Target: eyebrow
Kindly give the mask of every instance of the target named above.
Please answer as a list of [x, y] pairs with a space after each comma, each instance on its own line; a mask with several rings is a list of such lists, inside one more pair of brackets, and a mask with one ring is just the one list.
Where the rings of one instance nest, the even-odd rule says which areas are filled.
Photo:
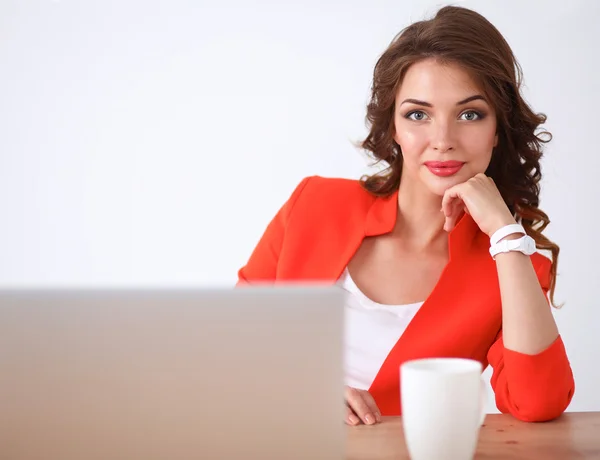
[[[405, 103], [410, 103], [427, 107], [434, 107], [431, 103], [417, 99], [409, 98], [403, 101], [400, 105], [401, 105]], [[457, 106], [466, 104], [472, 101], [477, 100], [481, 100], [486, 101], [486, 99], [481, 95], [474, 95], [469, 97], [458, 102], [457, 101]]]

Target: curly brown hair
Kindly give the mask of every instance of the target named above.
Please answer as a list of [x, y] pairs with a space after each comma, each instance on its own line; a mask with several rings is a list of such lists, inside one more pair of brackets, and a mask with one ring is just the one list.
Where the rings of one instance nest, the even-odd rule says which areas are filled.
[[550, 251], [553, 262], [551, 271], [550, 294], [551, 304], [556, 307], [554, 300], [559, 247], [542, 234], [551, 220], [539, 207], [541, 171], [542, 145], [552, 139], [551, 133], [538, 129], [546, 120], [546, 116], [533, 111], [520, 94], [522, 70], [509, 45], [499, 31], [479, 13], [463, 7], [447, 6], [440, 9], [432, 19], [416, 22], [401, 31], [392, 41], [375, 65], [371, 95], [366, 117], [369, 133], [360, 146], [369, 152], [377, 162], [386, 162], [388, 167], [382, 171], [361, 179], [362, 186], [376, 196], [389, 196], [398, 189], [402, 173], [403, 159], [400, 147], [393, 138], [395, 101], [396, 94], [409, 67], [419, 61], [432, 58], [443, 64], [458, 64], [475, 79], [496, 112], [498, 141], [486, 174], [493, 179], [509, 209], [536, 243], [538, 249]]

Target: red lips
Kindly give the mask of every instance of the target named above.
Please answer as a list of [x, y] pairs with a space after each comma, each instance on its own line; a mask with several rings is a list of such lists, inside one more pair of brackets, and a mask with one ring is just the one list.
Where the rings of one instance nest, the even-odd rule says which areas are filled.
[[429, 161], [424, 163], [431, 173], [437, 176], [444, 177], [448, 177], [454, 175], [459, 172], [465, 162], [455, 161]]

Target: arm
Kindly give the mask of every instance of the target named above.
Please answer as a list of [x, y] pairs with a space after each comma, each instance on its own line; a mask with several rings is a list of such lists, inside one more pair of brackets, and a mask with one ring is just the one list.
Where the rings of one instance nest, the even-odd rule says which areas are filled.
[[[532, 262], [533, 258], [517, 252], [510, 252], [497, 255], [496, 262], [502, 301], [502, 330], [488, 352], [488, 361], [494, 369], [491, 384], [495, 391], [497, 408], [502, 412], [511, 414], [523, 421], [545, 421], [558, 417], [570, 403], [574, 390], [574, 382], [571, 368], [546, 297], [549, 286], [551, 262], [547, 259], [537, 264], [537, 274]], [[442, 202], [442, 210], [447, 218], [444, 227], [448, 231], [452, 229], [462, 208], [469, 212], [481, 230], [489, 236], [505, 225], [514, 224], [515, 220], [492, 179], [481, 173], [463, 183], [452, 187], [445, 192]], [[461, 202], [463, 206], [456, 205]]]
[[[541, 284], [545, 285], [546, 294], [549, 285], [550, 261], [544, 257], [540, 275], [542, 282], [540, 282], [532, 264], [531, 258], [519, 252], [512, 252], [497, 254], [496, 261], [502, 304], [503, 339], [505, 348], [521, 353], [531, 355], [537, 354], [548, 348], [558, 338], [559, 333], [546, 296]], [[523, 235], [514, 235], [506, 238], [518, 238]]]
[[498, 255], [496, 259], [502, 300], [503, 329], [488, 352], [488, 360], [494, 371], [491, 381], [495, 394], [497, 407], [502, 413], [510, 413], [517, 418], [524, 421], [544, 421], [556, 418], [568, 407], [574, 392], [574, 382], [571, 368], [546, 297], [549, 285], [551, 262], [545, 257], [536, 274], [530, 258], [520, 253], [513, 252]]
[[238, 279], [237, 286], [239, 286], [250, 283], [254, 281], [263, 282], [270, 282], [276, 280], [278, 262], [281, 249], [284, 241], [286, 228], [289, 217], [299, 196], [311, 178], [305, 178], [296, 188], [291, 196], [271, 221], [268, 225], [266, 230], [252, 253], [246, 265], [238, 271]]

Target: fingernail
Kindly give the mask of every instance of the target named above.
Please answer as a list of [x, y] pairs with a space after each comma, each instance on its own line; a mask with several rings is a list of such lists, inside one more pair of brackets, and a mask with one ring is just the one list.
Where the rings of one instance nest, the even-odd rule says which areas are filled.
[[359, 420], [357, 416], [353, 414], [349, 416], [349, 420], [351, 424], [355, 425], [355, 424], [359, 423]]
[[377, 422], [381, 422], [381, 414], [377, 413], [376, 412], [376, 416]]
[[370, 414], [367, 414], [365, 418], [366, 422], [369, 424], [373, 424], [375, 421], [374, 417]]

